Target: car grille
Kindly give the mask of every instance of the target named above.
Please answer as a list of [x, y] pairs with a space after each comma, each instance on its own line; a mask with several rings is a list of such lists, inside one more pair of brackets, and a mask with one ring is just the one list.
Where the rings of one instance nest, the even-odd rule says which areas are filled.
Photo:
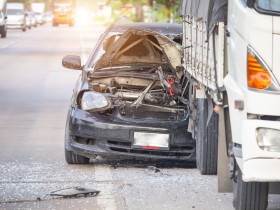
[[115, 152], [127, 153], [134, 154], [138, 154], [154, 156], [174, 157], [183, 157], [185, 158], [191, 156], [194, 152], [194, 147], [190, 146], [185, 146], [187, 145], [181, 146], [172, 146], [169, 151], [155, 150], [147, 150], [131, 148], [131, 143], [129, 142], [111, 141], [107, 141], [108, 145], [110, 149], [111, 150]]

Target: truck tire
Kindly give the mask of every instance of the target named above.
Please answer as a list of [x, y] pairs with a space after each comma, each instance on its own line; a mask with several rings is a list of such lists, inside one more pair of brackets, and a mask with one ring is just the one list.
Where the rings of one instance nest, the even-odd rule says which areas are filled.
[[202, 175], [217, 175], [217, 167], [218, 147], [218, 116], [216, 113], [212, 113], [210, 120], [207, 127], [208, 110], [207, 99], [198, 99], [198, 117], [196, 147], [196, 159], [197, 167]]
[[265, 182], [244, 182], [242, 179], [242, 173], [238, 166], [237, 166], [235, 178], [233, 181], [233, 204], [236, 210], [264, 210], [266, 209], [268, 205], [268, 201], [269, 183]]

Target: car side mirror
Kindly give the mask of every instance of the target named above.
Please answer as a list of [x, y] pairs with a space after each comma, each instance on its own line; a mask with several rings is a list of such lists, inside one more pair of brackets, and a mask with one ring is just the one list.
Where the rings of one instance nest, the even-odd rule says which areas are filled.
[[7, 15], [6, 17], [5, 15], [4, 19], [8, 19]]
[[73, 55], [69, 55], [65, 56], [62, 60], [62, 66], [69, 69], [78, 70], [82, 70], [81, 59], [79, 56]]

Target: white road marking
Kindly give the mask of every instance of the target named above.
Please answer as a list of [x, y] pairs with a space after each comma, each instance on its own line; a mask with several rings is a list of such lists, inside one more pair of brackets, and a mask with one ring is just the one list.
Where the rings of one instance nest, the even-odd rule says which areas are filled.
[[99, 195], [95, 198], [97, 198], [97, 203], [100, 208], [106, 210], [117, 210], [116, 201], [113, 193], [114, 189], [111, 170], [108, 166], [104, 165], [96, 165], [94, 166], [95, 170], [95, 181], [97, 182], [106, 181], [106, 183], [105, 185], [101, 185], [103, 186]]
[[1, 47], [3, 49], [5, 49], [13, 45], [19, 41], [14, 41]]

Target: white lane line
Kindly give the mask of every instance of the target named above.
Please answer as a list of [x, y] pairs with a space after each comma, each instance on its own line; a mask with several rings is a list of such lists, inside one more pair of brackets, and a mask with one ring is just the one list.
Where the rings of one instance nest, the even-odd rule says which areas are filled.
[[18, 42], [16, 41], [14, 41], [1, 47], [1, 49], [5, 49], [15, 44], [16, 43]]
[[101, 191], [100, 194], [96, 197], [97, 199], [97, 203], [101, 210], [117, 210], [116, 199], [115, 201], [114, 192], [114, 188], [112, 180], [112, 176], [111, 169], [110, 170], [109, 166], [103, 165], [96, 165], [94, 166], [95, 170], [95, 180], [96, 182], [107, 181], [106, 184], [102, 185], [102, 189], [99, 190]]

